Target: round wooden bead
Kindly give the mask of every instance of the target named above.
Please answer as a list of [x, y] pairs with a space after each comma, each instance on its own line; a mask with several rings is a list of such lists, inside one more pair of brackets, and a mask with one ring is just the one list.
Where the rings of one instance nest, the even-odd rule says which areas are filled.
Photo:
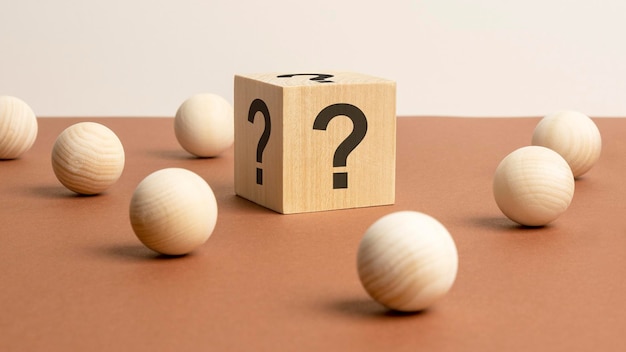
[[125, 161], [125, 154], [122, 144], [114, 132], [105, 126], [95, 122], [81, 122], [66, 128], [57, 138], [52, 151], [52, 166], [57, 179], [67, 188], [79, 194], [88, 195], [98, 194], [106, 190], [118, 180], [122, 173]]
[[17, 158], [30, 149], [36, 140], [38, 129], [38, 125], [35, 113], [26, 103], [18, 98], [10, 96], [0, 96], [0, 159], [13, 159]]
[[572, 170], [574, 177], [578, 177], [590, 170], [600, 157], [602, 141], [600, 133], [597, 127], [591, 118], [579, 112], [573, 111], [561, 111], [546, 116], [540, 121], [533, 132], [532, 141], [532, 145], [535, 145], [547, 147], [559, 153], [567, 162]]
[[367, 229], [359, 245], [357, 257], [357, 267], [361, 283], [371, 297], [390, 309], [408, 312], [420, 311], [430, 306], [447, 293], [455, 281], [458, 265], [458, 255], [454, 241], [444, 226], [434, 218], [422, 213], [411, 211], [400, 211], [382, 217]]
[[234, 125], [233, 108], [225, 99], [220, 96], [206, 93], [208, 94], [197, 94], [184, 101], [177, 111], [175, 118], [175, 135], [180, 145], [188, 152], [199, 157], [213, 157], [218, 155], [231, 146], [234, 141]]
[[180, 255], [189, 253], [207, 241], [211, 235], [216, 224], [218, 211], [215, 196], [210, 186], [198, 175], [191, 171], [180, 168], [169, 168], [157, 171], [146, 177], [137, 187], [133, 194], [130, 205], [130, 221], [135, 234], [144, 245], [157, 252], [169, 255]]
[[502, 212], [510, 219], [522, 225], [531, 226], [543, 226], [558, 218], [569, 206], [574, 195], [575, 183], [572, 172], [565, 159], [556, 152], [548, 148], [539, 146], [528, 146], [516, 150], [504, 158], [496, 169], [493, 182], [493, 192], [496, 203]]

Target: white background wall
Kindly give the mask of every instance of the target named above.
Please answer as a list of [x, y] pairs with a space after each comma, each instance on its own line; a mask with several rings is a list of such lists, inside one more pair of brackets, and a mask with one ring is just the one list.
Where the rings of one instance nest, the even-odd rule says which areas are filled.
[[395, 80], [398, 85], [397, 110], [400, 115], [514, 116], [539, 116], [563, 108], [579, 110], [593, 116], [626, 116], [626, 0], [411, 0], [363, 1], [319, 0], [315, 1], [259, 0], [0, 0], [0, 95], [15, 95], [27, 101], [39, 116], [172, 116], [184, 99], [198, 92], [214, 92], [232, 101], [233, 75], [237, 73], [347, 70], [371, 74]]

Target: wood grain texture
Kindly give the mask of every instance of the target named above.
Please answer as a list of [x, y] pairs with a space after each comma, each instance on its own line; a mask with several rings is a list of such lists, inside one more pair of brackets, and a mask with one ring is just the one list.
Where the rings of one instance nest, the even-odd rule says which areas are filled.
[[[395, 161], [396, 149], [395, 82], [357, 73], [330, 72], [324, 83], [314, 80], [317, 76], [312, 74], [283, 77], [279, 73], [235, 76], [235, 187], [238, 195], [282, 213], [295, 213], [393, 204], [395, 199]], [[367, 132], [358, 145], [347, 155], [345, 166], [334, 166], [335, 155], [338, 148], [354, 130], [355, 122], [345, 113], [332, 118], [324, 130], [313, 128], [316, 119], [325, 108], [335, 104], [355, 106], [367, 117]], [[259, 139], [264, 129], [263, 120], [258, 112], [253, 124], [248, 121], [249, 107], [256, 98], [265, 101], [271, 116], [272, 124], [271, 135], [263, 154], [262, 163], [257, 162], [256, 153]], [[337, 189], [334, 184], [335, 173], [347, 173], [347, 188]], [[255, 168], [263, 168], [264, 185], [256, 184]]]
[[504, 158], [496, 169], [493, 182], [493, 192], [496, 203], [503, 213], [510, 219], [523, 225], [532, 226], [543, 226], [555, 220], [568, 209], [573, 197], [575, 186], [574, 178], [570, 168], [565, 160], [557, 153], [549, 148], [538, 146], [527, 146], [516, 150]]
[[602, 142], [600, 133], [597, 127], [591, 118], [579, 112], [573, 111], [559, 111], [544, 117], [537, 125], [533, 133], [532, 140], [532, 145], [544, 146], [556, 151], [567, 161], [575, 178], [581, 176], [590, 170], [600, 157], [602, 146]]
[[58, 136], [53, 147], [51, 156], [53, 170], [57, 178], [65, 187], [79, 194], [90, 195], [102, 193], [117, 181], [123, 172], [125, 161], [125, 155], [123, 145], [115, 133], [107, 127], [101, 124], [93, 122], [81, 122], [68, 127]]
[[422, 213], [411, 211], [401, 211], [384, 216], [367, 229], [359, 245], [357, 257], [357, 266], [359, 277], [364, 288], [375, 300], [391, 309], [409, 312], [418, 311], [428, 308], [447, 293], [454, 283], [458, 267], [458, 255], [454, 241], [444, 226], [434, 218]]
[[195, 173], [186, 169], [178, 168], [167, 168], [153, 172], [141, 181], [135, 190], [131, 199], [129, 210], [131, 225], [136, 235], [142, 243], [149, 248], [162, 254], [175, 255], [187, 254], [206, 242], [214, 230], [218, 213], [217, 203], [213, 191], [206, 181]]
[[194, 95], [183, 102], [177, 111], [175, 116], [174, 129], [176, 137], [181, 146], [187, 151], [192, 154], [199, 157], [213, 157], [217, 156], [232, 145], [234, 140], [233, 107], [222, 97], [214, 94], [206, 93]]
[[[282, 138], [284, 134], [283, 129], [283, 89], [255, 79], [242, 76], [235, 76], [234, 108], [235, 128], [235, 158], [234, 162], [235, 172], [234, 186], [236, 194], [278, 212], [284, 212], [284, 191], [283, 184], [284, 176], [283, 169], [284, 161], [283, 156], [285, 147]], [[248, 119], [251, 103], [256, 99], [260, 99], [267, 105], [271, 121], [271, 133], [262, 155], [262, 163], [257, 162], [257, 155], [258, 143], [266, 127], [264, 116], [260, 113], [255, 113], [251, 123]], [[257, 185], [256, 168], [263, 170], [263, 185]]]
[[0, 96], [0, 159], [14, 159], [19, 157], [31, 148], [36, 139], [38, 130], [38, 125], [35, 113], [25, 102], [18, 98], [10, 96]]

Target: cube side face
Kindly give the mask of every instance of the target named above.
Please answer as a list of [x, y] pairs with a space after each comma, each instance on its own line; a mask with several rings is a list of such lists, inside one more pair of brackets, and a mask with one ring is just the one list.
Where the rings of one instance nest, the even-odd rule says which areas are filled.
[[249, 78], [235, 75], [234, 88], [235, 151], [234, 163], [235, 167], [235, 194], [278, 212], [283, 212], [283, 149], [282, 138], [283, 134], [282, 121], [282, 113], [283, 101], [282, 88]]
[[[284, 88], [283, 99], [284, 116], [283, 125], [284, 130], [283, 179], [284, 213], [296, 213], [394, 204], [395, 200], [396, 136], [396, 87], [393, 81], [368, 81], [367, 77], [351, 83], [342, 82], [340, 73], [335, 78], [339, 84], [328, 83]], [[363, 134], [364, 119], [366, 126]], [[351, 145], [341, 146], [345, 142]]]

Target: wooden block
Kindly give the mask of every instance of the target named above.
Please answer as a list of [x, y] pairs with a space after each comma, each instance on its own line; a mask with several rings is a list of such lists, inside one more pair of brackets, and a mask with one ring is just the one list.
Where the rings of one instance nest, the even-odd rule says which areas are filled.
[[236, 75], [234, 85], [235, 148], [235, 192], [240, 196], [266, 207], [285, 214], [393, 204], [395, 200], [396, 118], [396, 82], [361, 74], [341, 72], [329, 72], [322, 74], [283, 74], [279, 73]]

